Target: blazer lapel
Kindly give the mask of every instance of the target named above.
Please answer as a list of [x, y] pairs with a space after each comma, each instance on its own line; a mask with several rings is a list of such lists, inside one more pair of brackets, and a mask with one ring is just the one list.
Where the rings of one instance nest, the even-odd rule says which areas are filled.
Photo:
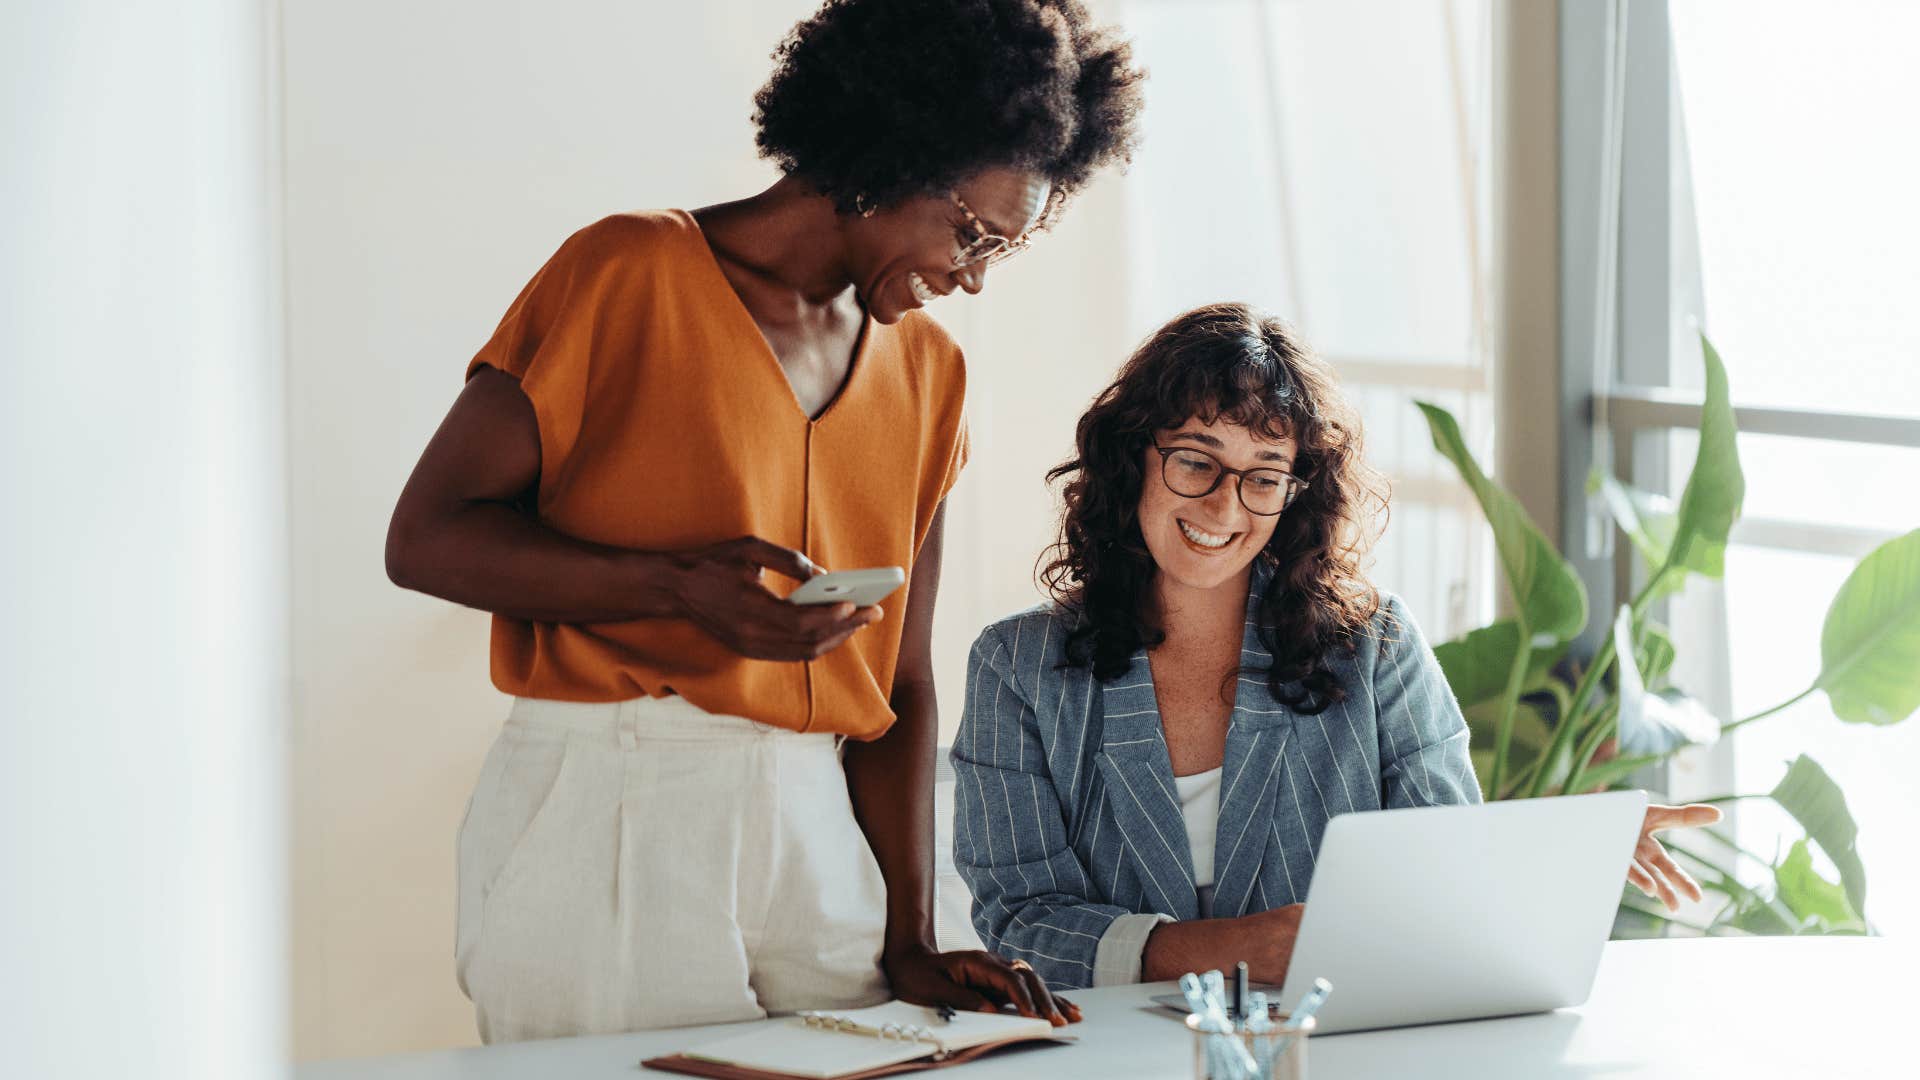
[[1094, 758], [1108, 789], [1108, 800], [1121, 831], [1124, 849], [1133, 860], [1145, 890], [1159, 911], [1185, 921], [1199, 917], [1197, 894], [1185, 824], [1175, 793], [1172, 771], [1145, 650], [1137, 650], [1128, 673], [1102, 687], [1103, 745]]
[[[1247, 913], [1272, 831], [1277, 786], [1285, 752], [1293, 730], [1294, 714], [1272, 698], [1263, 675], [1247, 673], [1240, 675], [1225, 746], [1220, 808], [1215, 847], [1215, 887], [1211, 914], [1217, 917], [1236, 917]], [[1250, 589], [1243, 638], [1243, 662], [1264, 667], [1268, 655], [1257, 637], [1256, 603], [1264, 587], [1263, 575], [1256, 573]]]

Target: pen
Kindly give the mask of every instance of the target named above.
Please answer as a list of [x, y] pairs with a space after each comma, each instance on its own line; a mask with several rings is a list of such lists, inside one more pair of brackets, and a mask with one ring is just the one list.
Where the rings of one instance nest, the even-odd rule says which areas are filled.
[[1235, 967], [1233, 977], [1233, 1011], [1232, 1018], [1241, 1023], [1245, 1023], [1248, 1017], [1246, 992], [1249, 967], [1245, 961], [1239, 961]]
[[[1286, 1023], [1288, 1027], [1298, 1028], [1318, 1010], [1331, 992], [1331, 985], [1325, 978], [1316, 978], [1312, 987], [1304, 993], [1292, 1011], [1288, 1014]], [[1273, 1060], [1277, 1060], [1287, 1051], [1298, 1036], [1294, 1035], [1285, 1037], [1274, 1049]]]
[[1228, 1078], [1252, 1077], [1255, 1064], [1252, 1054], [1236, 1034], [1233, 1022], [1226, 1016], [1221, 973], [1214, 969], [1199, 977], [1191, 973], [1183, 975], [1179, 981], [1180, 987], [1194, 1015], [1193, 1022], [1195, 1029], [1208, 1035], [1205, 1052], [1208, 1076]]
[[1323, 978], [1317, 978], [1310, 989], [1305, 992], [1288, 1017], [1288, 1026], [1297, 1026], [1316, 1012], [1322, 1005], [1331, 991], [1331, 984]]
[[[1243, 1030], [1254, 1036], [1264, 1035], [1272, 1031], [1276, 1025], [1272, 1021], [1265, 993], [1255, 991], [1250, 994], [1248, 1000], [1249, 1015]], [[1274, 1040], [1256, 1038], [1252, 1041], [1256, 1067], [1256, 1075], [1261, 1078], [1271, 1078], [1274, 1072], [1273, 1065], [1276, 1047]]]

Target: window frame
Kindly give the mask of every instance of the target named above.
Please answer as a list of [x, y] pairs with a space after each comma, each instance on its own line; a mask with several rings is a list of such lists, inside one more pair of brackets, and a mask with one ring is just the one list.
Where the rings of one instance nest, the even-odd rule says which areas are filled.
[[[1587, 493], [1587, 479], [1598, 462], [1642, 489], [1672, 496], [1671, 435], [1698, 429], [1702, 395], [1676, 380], [1675, 362], [1696, 364], [1697, 353], [1674, 346], [1692, 335], [1678, 332], [1673, 245], [1677, 206], [1670, 171], [1685, 152], [1667, 0], [1560, 0], [1558, 5], [1560, 237], [1560, 455], [1558, 540], [1585, 583], [1592, 603], [1614, 611], [1629, 600], [1646, 575], [1630, 544], [1621, 543], [1601, 500]], [[1920, 447], [1920, 417], [1738, 404], [1733, 411], [1739, 433], [1890, 447]], [[1799, 520], [1742, 516], [1732, 529], [1729, 544], [1859, 558], [1899, 532]], [[1729, 717], [1732, 709], [1728, 642], [1723, 638], [1691, 688], [1716, 715]], [[1728, 740], [1699, 753], [1696, 783], [1712, 787], [1732, 777], [1735, 750]], [[1702, 793], [1672, 791], [1679, 778], [1665, 765], [1636, 774], [1632, 781], [1680, 798]], [[1595, 617], [1575, 647], [1578, 655], [1593, 656], [1609, 621]], [[1653, 609], [1656, 618], [1670, 619], [1673, 605], [1664, 599]]]

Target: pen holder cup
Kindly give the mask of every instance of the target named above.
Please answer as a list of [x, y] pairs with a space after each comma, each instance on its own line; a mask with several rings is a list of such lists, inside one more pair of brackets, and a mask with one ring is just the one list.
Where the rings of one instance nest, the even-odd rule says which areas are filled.
[[[1199, 1030], [1199, 1017], [1189, 1015], [1185, 1021], [1194, 1045], [1194, 1080], [1306, 1080], [1308, 1074], [1307, 1051], [1316, 1020], [1308, 1016], [1300, 1026], [1289, 1025], [1283, 1015], [1276, 1015], [1271, 1031], [1257, 1033], [1241, 1030], [1231, 1035], [1216, 1035]], [[1245, 1058], [1237, 1054], [1221, 1055], [1216, 1039], [1225, 1039], [1240, 1043], [1252, 1058], [1256, 1069], [1251, 1073], [1244, 1071]]]

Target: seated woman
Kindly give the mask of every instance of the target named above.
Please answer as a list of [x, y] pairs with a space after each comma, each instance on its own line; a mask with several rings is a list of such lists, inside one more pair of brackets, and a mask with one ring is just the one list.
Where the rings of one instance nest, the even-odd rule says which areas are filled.
[[[1466, 725], [1431, 651], [1401, 600], [1368, 584], [1361, 566], [1387, 505], [1382, 481], [1361, 459], [1360, 425], [1325, 367], [1278, 321], [1232, 303], [1186, 313], [1151, 335], [1077, 424], [1077, 455], [1048, 475], [1067, 479], [1061, 537], [1043, 576], [1055, 600], [988, 626], [972, 649], [965, 712], [951, 752], [956, 775], [955, 864], [974, 894], [973, 921], [990, 948], [1032, 965], [1052, 986], [1076, 987], [1162, 979], [1248, 960], [1254, 979], [1282, 982], [1324, 827], [1339, 812], [1479, 802]], [[1651, 808], [1629, 879], [1675, 906], [1675, 887], [1698, 899], [1698, 887], [1649, 835], [1657, 829], [1718, 819], [1712, 806]]]

